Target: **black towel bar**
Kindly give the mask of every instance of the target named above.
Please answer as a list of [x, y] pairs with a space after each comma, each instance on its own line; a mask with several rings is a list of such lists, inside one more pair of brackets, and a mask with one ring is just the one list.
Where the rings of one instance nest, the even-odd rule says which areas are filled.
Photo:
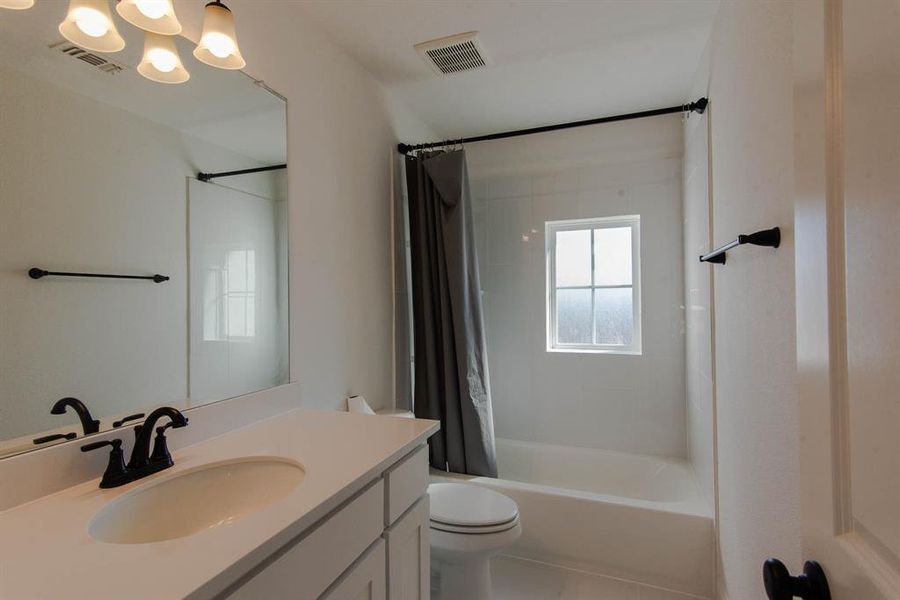
[[107, 274], [89, 273], [67, 272], [57, 272], [49, 271], [37, 268], [31, 268], [28, 273], [32, 279], [39, 279], [46, 276], [75, 277], [105, 278], [124, 279], [150, 280], [156, 283], [160, 283], [170, 280], [168, 276], [157, 274], [146, 276], [129, 275]]
[[729, 243], [718, 248], [707, 254], [700, 256], [700, 262], [709, 262], [717, 264], [726, 264], [726, 252], [740, 245], [748, 244], [778, 248], [780, 244], [781, 236], [779, 227], [775, 227], [767, 230], [761, 230], [751, 234], [745, 235], [739, 235], [737, 239]]

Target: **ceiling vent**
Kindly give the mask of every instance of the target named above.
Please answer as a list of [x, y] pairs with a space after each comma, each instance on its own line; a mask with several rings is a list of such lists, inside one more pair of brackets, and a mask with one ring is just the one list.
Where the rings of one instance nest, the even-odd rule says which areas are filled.
[[114, 75], [124, 71], [126, 67], [99, 55], [86, 50], [75, 45], [67, 41], [60, 41], [49, 46], [49, 48], [58, 50], [64, 54], [84, 62], [107, 74]]
[[477, 35], [478, 32], [468, 32], [417, 44], [414, 47], [435, 72], [441, 74], [450, 74], [482, 68], [491, 64]]

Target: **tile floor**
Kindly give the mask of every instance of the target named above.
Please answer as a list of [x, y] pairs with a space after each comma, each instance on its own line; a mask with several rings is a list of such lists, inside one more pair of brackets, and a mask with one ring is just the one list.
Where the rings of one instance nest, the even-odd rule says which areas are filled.
[[[494, 600], [705, 600], [700, 597], [646, 586], [627, 581], [615, 579], [529, 560], [503, 556], [493, 559], [492, 568]], [[442, 599], [433, 589], [432, 600], [463, 600], [461, 599]]]

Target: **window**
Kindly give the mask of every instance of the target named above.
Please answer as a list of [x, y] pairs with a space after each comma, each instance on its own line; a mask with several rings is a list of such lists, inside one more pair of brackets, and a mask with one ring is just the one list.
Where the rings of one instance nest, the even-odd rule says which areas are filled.
[[256, 268], [255, 250], [250, 249], [224, 250], [221, 266], [207, 270], [203, 295], [204, 306], [203, 335], [205, 341], [248, 340], [256, 336]]
[[548, 292], [547, 331], [547, 351], [598, 352], [641, 354], [640, 297], [640, 216], [546, 222]]

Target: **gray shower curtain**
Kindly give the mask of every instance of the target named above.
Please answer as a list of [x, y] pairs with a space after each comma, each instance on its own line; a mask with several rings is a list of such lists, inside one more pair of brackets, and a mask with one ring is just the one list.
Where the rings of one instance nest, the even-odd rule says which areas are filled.
[[458, 473], [496, 477], [497, 473], [488, 370], [478, 267], [474, 241], [472, 209], [464, 151], [426, 153], [405, 158], [409, 211], [414, 350], [414, 410], [417, 417], [441, 420], [441, 429], [430, 441], [430, 462], [435, 468]]

